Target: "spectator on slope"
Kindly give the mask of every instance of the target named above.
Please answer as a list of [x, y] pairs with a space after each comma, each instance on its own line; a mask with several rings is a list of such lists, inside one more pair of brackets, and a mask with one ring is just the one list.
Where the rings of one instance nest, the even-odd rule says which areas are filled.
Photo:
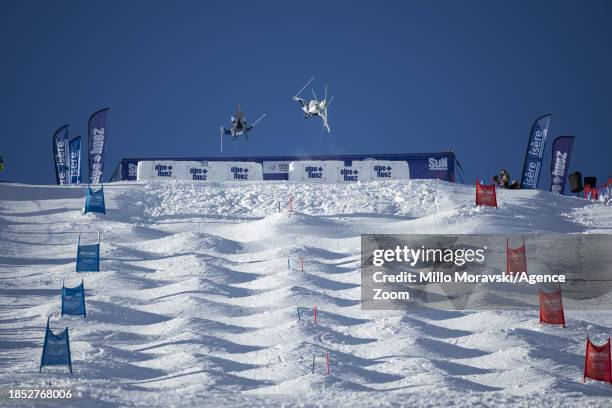
[[514, 180], [510, 184], [510, 177], [508, 172], [504, 169], [502, 169], [499, 176], [495, 175], [493, 178], [494, 182], [501, 188], [508, 189], [518, 189], [519, 185], [518, 181]]

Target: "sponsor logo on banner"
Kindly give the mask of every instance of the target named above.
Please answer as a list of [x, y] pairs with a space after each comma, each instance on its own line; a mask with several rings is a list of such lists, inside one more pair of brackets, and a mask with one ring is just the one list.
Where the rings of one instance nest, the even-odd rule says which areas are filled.
[[535, 135], [533, 139], [530, 144], [529, 153], [530, 155], [535, 156], [539, 158], [543, 157], [544, 150], [544, 146], [547, 135], [547, 129], [539, 129], [535, 131]]
[[108, 134], [108, 120], [109, 108], [95, 112], [90, 118], [88, 127], [89, 131], [88, 147], [89, 155], [90, 184], [98, 184], [102, 181], [104, 162], [104, 152]]
[[270, 173], [288, 173], [289, 171], [290, 162], [286, 161], [264, 161], [263, 164], [263, 172], [267, 174]]
[[60, 168], [59, 172], [60, 184], [67, 184], [67, 176], [66, 169], [67, 165], [66, 160], [67, 145], [66, 140], [58, 140], [56, 146], [57, 144], [57, 153], [56, 160], [59, 170]]
[[135, 163], [128, 163], [128, 168], [127, 173], [128, 177], [133, 178], [131, 177], [136, 178], [137, 176], [137, 164]]
[[434, 158], [430, 158], [428, 159], [429, 169], [431, 171], [437, 171], [444, 170], [444, 171], [448, 170], [448, 158], [442, 158], [438, 159]]
[[[442, 152], [438, 153], [381, 155], [377, 158], [365, 155], [311, 156], [273, 156], [256, 158], [248, 157], [236, 157], [231, 161], [223, 161], [217, 157], [200, 157], [189, 160], [177, 158], [140, 160], [131, 158], [121, 160], [121, 173], [115, 174], [115, 179], [129, 180], [155, 178], [154, 165], [160, 163], [173, 165], [172, 178], [188, 180], [193, 179], [189, 172], [189, 167], [202, 167], [202, 163], [208, 163], [209, 173], [207, 181], [241, 180], [235, 178], [227, 165], [235, 165], [249, 168], [248, 180], [281, 180], [302, 181], [309, 180], [308, 174], [303, 168], [308, 165], [324, 168], [323, 179], [315, 178], [309, 179], [313, 182], [343, 182], [345, 174], [341, 174], [342, 168], [357, 169], [359, 182], [378, 180], [400, 179], [405, 180], [412, 178], [423, 179], [437, 179], [454, 182], [455, 155], [451, 152]], [[384, 173], [390, 173], [386, 167], [391, 167], [390, 175]], [[381, 166], [375, 171], [373, 166]], [[349, 178], [355, 175], [346, 173]]]
[[347, 168], [343, 168], [340, 172], [341, 176], [343, 177], [343, 181], [348, 182], [355, 182], [359, 181], [359, 170], [355, 169]]
[[[528, 155], [536, 157], [540, 160], [543, 156], [545, 139], [547, 134], [547, 129], [543, 130], [535, 130], [535, 135], [531, 143], [528, 151]], [[537, 183], [536, 177], [537, 178], [539, 174], [541, 165], [541, 161], [529, 161], [528, 163], [527, 170], [524, 175], [525, 177], [525, 183], [535, 189]]]
[[137, 169], [137, 180], [162, 179], [171, 179], [210, 182], [263, 180], [260, 163], [250, 162], [200, 161], [139, 161]]
[[66, 165], [65, 155], [66, 149], [66, 144], [64, 140], [59, 140], [57, 144], [58, 150], [58, 164], [62, 166]]
[[248, 177], [249, 169], [245, 167], [233, 166], [231, 166], [230, 170], [234, 180], [248, 180]]
[[373, 169], [377, 178], [392, 178], [392, 167], [389, 165], [374, 165]]
[[537, 188], [545, 146], [547, 138], [547, 134], [550, 121], [552, 115], [546, 115], [537, 119], [533, 124], [528, 144], [521, 180], [521, 188], [526, 189], [533, 189]]
[[80, 167], [81, 145], [81, 136], [75, 138], [69, 142], [69, 153], [70, 161], [69, 165], [70, 177], [70, 184], [80, 184], [81, 180], [80, 173]]
[[526, 185], [532, 187], [530, 188], [535, 188], [537, 184], [536, 179], [539, 174], [541, 163], [532, 161], [528, 163], [526, 172], [524, 174], [524, 181]]
[[307, 166], [303, 169], [307, 174], [307, 178], [310, 179], [323, 179], [324, 175], [323, 174], [324, 170], [322, 166]]
[[550, 190], [559, 194], [561, 190], [561, 183], [562, 183], [567, 161], [567, 153], [563, 153], [559, 151], [555, 151], [555, 158], [553, 164], [552, 177], [553, 185]]
[[69, 164], [69, 151], [68, 132], [68, 125], [65, 125], [56, 131], [53, 136], [53, 148], [56, 167], [56, 180], [59, 185], [69, 184], [69, 175], [70, 171]]
[[192, 180], [201, 181], [207, 181], [208, 173], [208, 169], [205, 168], [191, 167], [188, 170], [192, 178]]
[[91, 169], [93, 173], [92, 180], [99, 182], [101, 175], [103, 167], [102, 161], [105, 137], [105, 128], [92, 128], [92, 145], [90, 149], [90, 153], [92, 161]]
[[552, 153], [553, 154], [551, 166], [551, 187], [550, 191], [557, 194], [563, 194], [567, 177], [568, 170], [571, 152], [573, 146], [574, 138], [573, 136], [564, 136], [554, 139]]
[[154, 166], [154, 170], [156, 173], [158, 178], [159, 177], [172, 177], [173, 166], [171, 165], [157, 164]]
[[[70, 174], [72, 179], [78, 179], [79, 174], [78, 169], [78, 163], [79, 157], [78, 152], [72, 151], [70, 153]], [[78, 183], [76, 180], [74, 183]]]

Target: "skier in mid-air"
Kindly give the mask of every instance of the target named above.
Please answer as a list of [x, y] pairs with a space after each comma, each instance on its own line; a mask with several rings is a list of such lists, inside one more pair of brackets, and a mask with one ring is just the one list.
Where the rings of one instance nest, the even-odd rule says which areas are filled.
[[240, 105], [237, 105], [235, 114], [230, 117], [231, 123], [231, 128], [227, 129], [221, 126], [221, 135], [232, 136], [234, 141], [235, 141], [237, 137], [243, 134], [245, 135], [245, 139], [248, 140], [248, 132], [250, 132], [258, 122], [266, 116], [266, 114], [264, 114], [259, 118], [251, 125], [248, 125], [245, 114], [241, 110]]
[[323, 100], [319, 101], [314, 90], [311, 90], [314, 98], [307, 102], [303, 99], [299, 97], [300, 93], [314, 80], [313, 76], [292, 99], [295, 101], [300, 103], [302, 111], [304, 112], [304, 118], [308, 118], [312, 116], [318, 116], [322, 118], [324, 127], [330, 134], [330, 128], [328, 124], [328, 116], [327, 111], [329, 106], [334, 98], [333, 96], [327, 102], [327, 86], [325, 86], [325, 95]]

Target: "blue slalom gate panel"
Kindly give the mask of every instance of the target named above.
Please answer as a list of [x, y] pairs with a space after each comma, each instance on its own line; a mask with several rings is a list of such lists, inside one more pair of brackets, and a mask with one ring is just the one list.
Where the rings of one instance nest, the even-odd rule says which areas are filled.
[[46, 366], [67, 365], [69, 369], [72, 375], [72, 368], [69, 338], [68, 328], [59, 334], [54, 334], [49, 327], [49, 318], [47, 322], [45, 337], [39, 372], [42, 372], [42, 367]]
[[81, 315], [86, 317], [85, 297], [84, 282], [82, 281], [80, 285], [76, 287], [72, 288], [62, 287], [61, 310], [61, 315]]
[[79, 239], [77, 254], [76, 269], [77, 272], [95, 272], [99, 271], [100, 255], [100, 250], [99, 233], [98, 236], [98, 242], [94, 244], [80, 244], [80, 234]]
[[88, 185], [86, 196], [84, 211], [85, 214], [90, 212], [95, 213], [100, 213], [105, 214], [105, 208], [104, 191], [102, 185], [96, 192]]

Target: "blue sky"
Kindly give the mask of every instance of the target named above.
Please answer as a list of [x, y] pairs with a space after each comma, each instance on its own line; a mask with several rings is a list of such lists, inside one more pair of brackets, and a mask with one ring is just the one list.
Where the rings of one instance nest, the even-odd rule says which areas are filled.
[[[52, 131], [69, 122], [71, 136], [85, 135], [88, 116], [97, 109], [111, 106], [111, 133], [107, 148], [106, 173], [109, 177], [121, 157], [219, 156], [219, 126], [225, 125], [239, 102], [251, 120], [267, 112], [248, 142], [225, 143], [225, 155], [405, 153], [454, 150], [466, 170], [468, 182], [490, 177], [501, 168], [507, 168], [514, 179], [519, 177], [532, 121], [544, 113], [553, 113], [544, 169], [548, 169], [553, 138], [560, 135], [577, 136], [570, 169], [605, 179], [612, 171], [612, 1], [362, 1], [295, 2], [281, 1], [26, 1], [0, 0], [0, 117], [2, 125], [0, 148], [6, 167], [0, 180], [46, 184], [55, 183], [51, 146]], [[311, 75], [320, 95], [326, 82], [335, 99], [330, 109], [331, 136], [324, 132], [318, 119], [305, 120], [291, 98]], [[548, 170], [540, 178], [540, 188], [548, 188]]]

